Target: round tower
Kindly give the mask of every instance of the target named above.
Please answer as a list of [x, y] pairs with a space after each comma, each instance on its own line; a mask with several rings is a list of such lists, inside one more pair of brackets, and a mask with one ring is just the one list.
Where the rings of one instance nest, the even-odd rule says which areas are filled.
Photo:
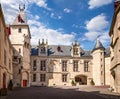
[[93, 61], [92, 59], [93, 63], [93, 80], [95, 83], [95, 85], [105, 85], [105, 59], [104, 61], [105, 57], [104, 59], [104, 53], [105, 49], [101, 42], [99, 41], [101, 40], [97, 40], [95, 45], [92, 51]]

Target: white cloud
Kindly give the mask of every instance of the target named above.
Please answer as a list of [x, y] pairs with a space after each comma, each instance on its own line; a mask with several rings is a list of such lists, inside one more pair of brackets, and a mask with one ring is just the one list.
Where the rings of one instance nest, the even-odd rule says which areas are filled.
[[46, 0], [29, 0], [28, 2], [32, 4], [34, 3], [40, 7], [42, 7], [46, 9], [51, 11], [52, 9], [48, 7], [47, 2], [46, 4]]
[[85, 36], [87, 40], [94, 41], [97, 37], [99, 34], [98, 32], [92, 32], [90, 31], [86, 33], [85, 32]]
[[99, 39], [103, 42], [101, 43], [104, 43], [108, 42], [110, 38], [109, 39], [108, 32], [107, 30], [106, 32], [106, 28], [107, 28], [109, 23], [106, 19], [106, 16], [103, 14], [101, 14], [97, 16], [92, 18], [92, 19], [86, 22], [86, 28], [88, 32], [87, 32], [83, 35], [85, 36], [84, 40], [95, 41], [98, 37], [99, 35]]
[[70, 13], [71, 11], [71, 9], [65, 8], [64, 11], [66, 13]]
[[87, 30], [92, 31], [100, 31], [107, 28], [109, 23], [106, 19], [106, 16], [103, 14], [101, 14], [93, 18], [89, 21], [87, 22], [86, 26]]
[[54, 13], [51, 13], [50, 16], [51, 18], [56, 19], [61, 19], [63, 17]]
[[35, 19], [38, 20], [40, 19], [40, 16], [36, 15], [35, 14]]
[[42, 24], [40, 22], [38, 26], [39, 27], [33, 26], [32, 25], [32, 24], [36, 24], [37, 22], [37, 24], [39, 23], [34, 20], [35, 21], [31, 20], [27, 21], [30, 23], [32, 22], [30, 29], [31, 29], [31, 33], [32, 37], [31, 41], [32, 45], [37, 45], [38, 44], [38, 40], [41, 39], [48, 39], [48, 43], [51, 44], [56, 45], [60, 44], [58, 45], [67, 45], [71, 44], [74, 40], [75, 38], [75, 34], [71, 33], [72, 34], [64, 33], [65, 32], [58, 30], [60, 29], [56, 30], [48, 28]]
[[[75, 33], [73, 34], [74, 33], [68, 34], [70, 33], [64, 33], [64, 30], [62, 29], [55, 30], [47, 27], [45, 25], [38, 21], [36, 20], [39, 20], [40, 17], [37, 15], [32, 15], [29, 11], [28, 9], [27, 11], [28, 19], [28, 23], [30, 26], [31, 35], [32, 35], [31, 43], [36, 45], [37, 43], [38, 45], [38, 40], [41, 39], [48, 39], [48, 43], [51, 44], [55, 44], [66, 45], [70, 44], [74, 41], [75, 37]], [[11, 24], [14, 20], [18, 12], [19, 3], [18, 5], [17, 1], [18, 3], [18, 0], [3, 0], [2, 2], [5, 18], [6, 22]], [[41, 7], [45, 8], [49, 10], [46, 3], [46, 0], [28, 0], [30, 1], [26, 2], [26, 6], [29, 2], [29, 4], [33, 4], [34, 3], [40, 6]], [[55, 16], [56, 17], [54, 18], [60, 19], [63, 17], [61, 16], [56, 14], [56, 16], [53, 12], [53, 14], [51, 14], [51, 17]], [[19, 0], [20, 3], [24, 3], [24, 0]], [[27, 10], [27, 7], [26, 8]]]
[[102, 6], [105, 5], [112, 3], [113, 0], [89, 0], [88, 5], [89, 5], [89, 9], [97, 8]]

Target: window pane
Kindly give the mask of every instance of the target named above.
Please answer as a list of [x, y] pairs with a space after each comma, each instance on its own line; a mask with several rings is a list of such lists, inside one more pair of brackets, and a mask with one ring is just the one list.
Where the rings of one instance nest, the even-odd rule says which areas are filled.
[[44, 74], [40, 74], [40, 80], [41, 82], [45, 82], [46, 80], [46, 75]]
[[46, 61], [44, 60], [42, 61], [41, 62], [40, 67], [41, 71], [46, 71]]

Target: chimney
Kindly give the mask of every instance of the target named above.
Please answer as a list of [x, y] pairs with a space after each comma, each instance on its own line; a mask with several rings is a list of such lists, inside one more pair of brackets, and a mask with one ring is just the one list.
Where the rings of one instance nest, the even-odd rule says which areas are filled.
[[120, 0], [115, 0], [114, 3], [114, 9], [115, 11], [120, 4]]

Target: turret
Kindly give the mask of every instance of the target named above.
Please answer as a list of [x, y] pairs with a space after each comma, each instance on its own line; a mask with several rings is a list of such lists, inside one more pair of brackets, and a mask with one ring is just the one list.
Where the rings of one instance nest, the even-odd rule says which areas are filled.
[[93, 60], [93, 79], [95, 83], [95, 85], [105, 85], [105, 70], [104, 72], [105, 68], [104, 65], [105, 67], [105, 59], [104, 61], [105, 57], [104, 59], [104, 53], [105, 49], [101, 42], [99, 41], [101, 40], [97, 40], [92, 52]]

